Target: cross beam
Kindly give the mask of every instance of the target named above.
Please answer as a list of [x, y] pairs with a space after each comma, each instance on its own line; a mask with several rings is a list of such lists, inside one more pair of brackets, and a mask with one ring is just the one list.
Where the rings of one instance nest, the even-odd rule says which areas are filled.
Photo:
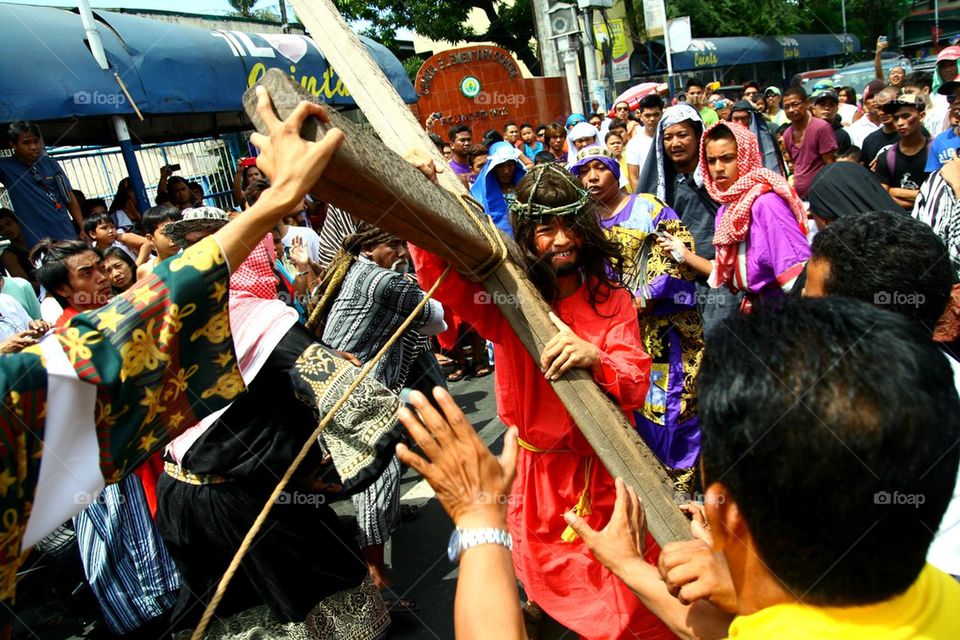
[[[300, 134], [307, 139], [319, 139], [330, 126], [342, 129], [346, 138], [311, 194], [445, 259], [467, 275], [473, 273], [491, 254], [489, 236], [484, 234], [485, 214], [464, 206], [465, 187], [449, 170], [440, 176], [442, 187], [433, 184], [398, 154], [415, 147], [432, 154], [438, 167], [444, 160], [357, 37], [351, 32], [330, 0], [293, 0], [297, 13], [378, 134], [379, 140], [330, 109], [331, 123], [327, 125], [311, 119]], [[675, 503], [673, 486], [660, 462], [626, 420], [621, 409], [603, 393], [586, 370], [572, 369], [551, 385], [610, 474], [632, 485], [643, 499], [649, 529], [658, 543], [691, 539], [689, 524]], [[557, 331], [548, 316], [549, 308], [515, 260], [507, 259], [482, 282], [534, 360]], [[278, 70], [269, 70], [260, 81], [269, 91], [278, 116], [285, 119], [300, 100], [309, 97], [288, 77]], [[245, 109], [256, 127], [265, 132], [255, 109], [256, 99], [251, 88], [244, 96]]]

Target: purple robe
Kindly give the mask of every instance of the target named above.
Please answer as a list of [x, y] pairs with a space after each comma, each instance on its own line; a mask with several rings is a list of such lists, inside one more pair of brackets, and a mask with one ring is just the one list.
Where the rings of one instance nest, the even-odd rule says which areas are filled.
[[[636, 193], [618, 214], [600, 223], [610, 237], [620, 243], [625, 259], [623, 281], [636, 297], [652, 308], [638, 315], [644, 348], [652, 358], [651, 381], [644, 407], [635, 413], [638, 433], [669, 469], [687, 471], [694, 466], [700, 451], [700, 431], [696, 408], [696, 378], [703, 346], [702, 326], [697, 306], [697, 298], [694, 274], [687, 266], [678, 264], [660, 250], [651, 234], [655, 231], [665, 231], [682, 240], [693, 250], [694, 240], [673, 209], [652, 195]], [[692, 475], [688, 471], [677, 487], [689, 492]]]
[[[807, 239], [785, 201], [777, 194], [769, 192], [757, 197], [751, 209], [751, 223], [747, 238], [738, 245], [737, 263], [731, 283], [735, 289], [747, 291], [749, 295], [765, 297], [781, 296], [789, 293], [811, 254]], [[717, 226], [726, 210], [726, 205], [718, 210], [716, 221]]]

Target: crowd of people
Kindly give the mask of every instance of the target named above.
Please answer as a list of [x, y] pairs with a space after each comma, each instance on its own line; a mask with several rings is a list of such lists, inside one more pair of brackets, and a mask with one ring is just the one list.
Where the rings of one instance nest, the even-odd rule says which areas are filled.
[[[26, 552], [73, 530], [84, 575], [107, 633], [119, 637], [166, 637], [194, 629], [242, 540], [291, 462], [303, 459], [226, 591], [208, 637], [383, 638], [391, 632], [391, 617], [417, 610], [417, 602], [391, 596], [384, 546], [397, 526], [418, 514], [399, 505], [402, 464], [423, 475], [456, 525], [448, 553], [460, 566], [455, 615], [456, 637], [537, 638], [555, 624], [585, 638], [957, 638], [960, 630], [951, 606], [960, 605], [960, 397], [960, 157], [960, 47], [947, 47], [938, 58], [936, 93], [927, 73], [894, 74], [861, 90], [743, 85], [735, 100], [694, 78], [673, 98], [658, 93], [545, 125], [509, 122], [477, 143], [466, 124], [432, 136], [439, 151], [500, 232], [514, 240], [526, 274], [550, 308], [556, 334], [534, 358], [480, 284], [455, 271], [439, 256], [308, 195], [343, 136], [335, 129], [314, 143], [298, 137], [305, 117], [326, 118], [320, 106], [301, 104], [286, 123], [277, 120], [262, 89], [258, 108], [270, 135], [253, 134], [260, 155], [239, 162], [230, 210], [207, 206], [202, 188], [163, 168], [155, 206], [141, 212], [129, 178], [109, 204], [74, 191], [32, 122], [14, 122], [0, 175], [14, 206], [0, 211], [0, 359], [2, 498], [6, 544], [0, 548], [3, 604], [10, 613]], [[692, 540], [659, 544], [646, 528], [643, 504], [634, 490], [610, 475], [552, 386], [574, 368], [586, 372], [616, 405], [661, 465], [690, 524]], [[493, 375], [498, 417], [508, 428], [499, 460], [481, 442], [446, 388], [469, 375]], [[340, 521], [329, 502], [350, 499], [356, 511], [355, 529]], [[421, 149], [406, 157], [433, 181], [439, 168]], [[340, 407], [304, 459], [300, 447], [334, 406]], [[33, 611], [37, 625], [52, 624], [57, 611]]]

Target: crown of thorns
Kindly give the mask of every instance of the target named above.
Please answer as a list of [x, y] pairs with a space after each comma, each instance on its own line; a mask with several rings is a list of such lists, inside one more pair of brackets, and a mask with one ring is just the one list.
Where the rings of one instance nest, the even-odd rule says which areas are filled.
[[[590, 200], [590, 194], [584, 190], [574, 181], [573, 176], [553, 163], [548, 163], [532, 168], [531, 173], [537, 172], [534, 185], [526, 202], [515, 201], [510, 204], [510, 211], [517, 216], [543, 217], [550, 216], [564, 216], [578, 213]], [[574, 187], [579, 198], [571, 203], [557, 206], [552, 206], [533, 202], [543, 175], [551, 171], [562, 176]]]

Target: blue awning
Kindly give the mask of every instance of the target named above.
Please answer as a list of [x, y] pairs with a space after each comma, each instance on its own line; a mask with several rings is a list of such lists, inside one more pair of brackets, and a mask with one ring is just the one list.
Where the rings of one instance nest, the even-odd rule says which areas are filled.
[[[306, 89], [335, 106], [356, 106], [349, 93], [310, 37], [292, 34], [257, 34], [203, 29], [105, 11], [95, 12], [111, 71], [101, 70], [88, 49], [80, 16], [73, 12], [55, 8], [0, 4], [0, 37], [8, 54], [0, 80], [0, 123], [21, 119], [40, 121], [134, 114], [114, 75], [116, 71], [143, 115], [167, 116], [242, 112], [242, 94], [267, 68], [282, 68]], [[361, 39], [406, 103], [415, 103], [418, 97], [401, 63], [389, 50], [368, 38]]]
[[674, 71], [684, 71], [749, 64], [845, 55], [860, 52], [860, 43], [854, 35], [811, 34], [774, 37], [723, 37], [703, 39], [694, 39], [687, 51], [674, 53], [672, 59]]

